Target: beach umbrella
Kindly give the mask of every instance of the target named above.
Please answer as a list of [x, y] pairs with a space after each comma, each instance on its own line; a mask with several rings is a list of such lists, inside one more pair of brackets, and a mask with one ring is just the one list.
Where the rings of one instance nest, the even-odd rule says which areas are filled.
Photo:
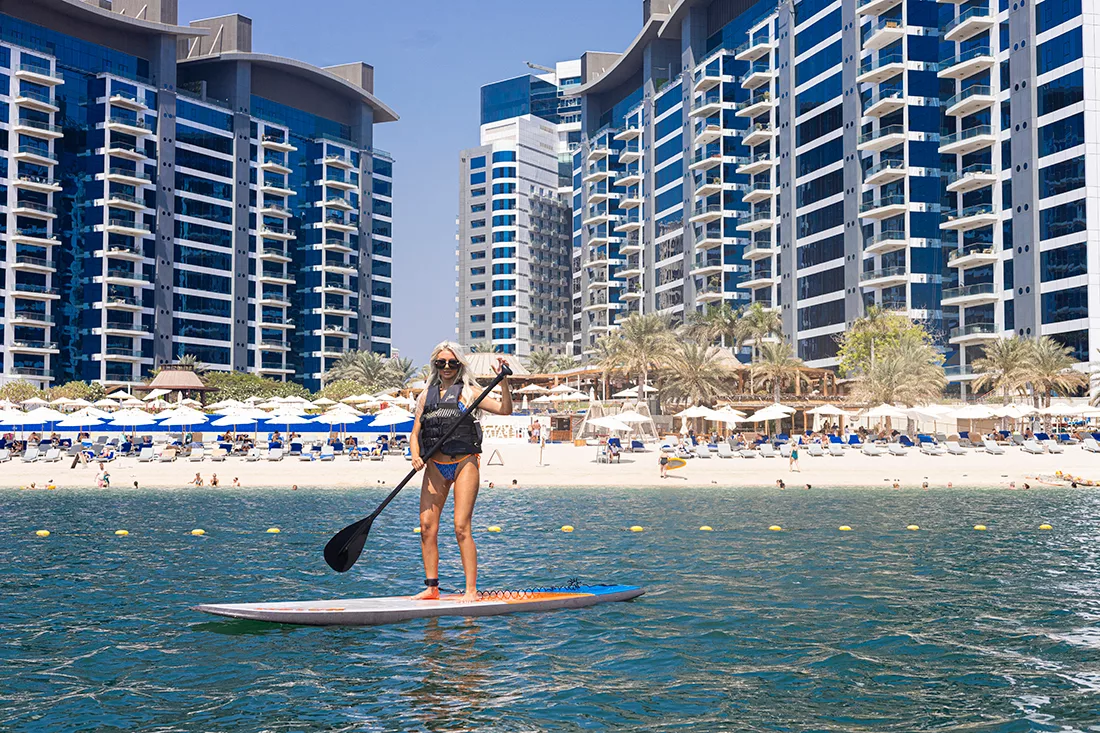
[[81, 415], [78, 413], [74, 413], [68, 416], [63, 420], [57, 423], [57, 427], [64, 428], [70, 428], [85, 429], [98, 426], [104, 424], [103, 420], [87, 415]]
[[842, 416], [847, 417], [851, 414], [842, 409], [830, 404], [825, 404], [806, 411], [809, 414], [824, 416]]
[[627, 410], [613, 416], [620, 420], [627, 423], [642, 423], [651, 420], [651, 418], [632, 410]]
[[158, 414], [154, 418], [163, 425], [165, 421], [182, 417], [194, 423], [204, 422], [207, 417], [205, 413], [186, 406], [181, 406]]
[[244, 401], [252, 406], [265, 401], [265, 399], [257, 396], [251, 396]]
[[134, 409], [125, 409], [113, 414], [111, 418], [111, 423], [125, 427], [135, 427], [156, 424], [157, 420], [153, 415], [142, 410]]
[[282, 402], [275, 400], [271, 400], [258, 405], [259, 409], [272, 410], [277, 410], [284, 407]]
[[105, 409], [115, 409], [119, 408], [120, 404], [116, 401], [112, 399], [107, 398], [103, 398], [95, 402], [94, 406]]
[[534, 403], [544, 404], [548, 404], [554, 402], [553, 398], [549, 395], [544, 395], [533, 400]]
[[321, 408], [332, 405], [339, 404], [337, 402], [326, 397], [322, 397], [312, 402], [313, 406]]
[[746, 418], [744, 422], [750, 422], [752, 423], [786, 419], [793, 413], [793, 409], [785, 406], [778, 403], [774, 403], [759, 410]]
[[120, 403], [121, 406], [125, 408], [140, 408], [145, 407], [146, 403], [139, 399], [135, 398], [127, 398]]
[[550, 391], [540, 385], [531, 384], [515, 391], [514, 394], [525, 395], [541, 395], [546, 394]]
[[49, 404], [46, 400], [38, 397], [33, 397], [22, 401], [20, 404], [26, 407], [34, 407], [45, 406]]
[[611, 396], [614, 398], [635, 398], [639, 395], [637, 389], [632, 387], [632, 388], [625, 389], [615, 393]]
[[416, 404], [416, 400], [409, 397], [402, 396], [398, 396], [389, 400], [390, 404], [407, 407], [412, 407]]
[[66, 415], [58, 411], [48, 407], [42, 406], [25, 413], [22, 413], [14, 410], [4, 422], [5, 424], [22, 426], [36, 424], [48, 424], [60, 422], [65, 419]]
[[521, 403], [521, 410], [525, 411], [529, 410], [528, 395], [523, 395]]
[[82, 398], [76, 398], [78, 399], [69, 400], [67, 406], [71, 408], [84, 409], [92, 407], [92, 403]]
[[892, 418], [901, 419], [909, 417], [904, 410], [889, 404], [884, 403], [875, 407], [869, 408], [863, 412], [859, 413], [859, 417], [872, 419], [881, 418]]
[[247, 407], [245, 403], [241, 401], [233, 399], [227, 399], [207, 406], [207, 409], [218, 410], [223, 410], [229, 408], [242, 408]]
[[560, 384], [548, 390], [552, 394], [564, 394], [573, 392], [575, 389], [567, 384]]
[[633, 430], [633, 426], [626, 422], [621, 420], [614, 416], [602, 416], [604, 417], [595, 418], [586, 422], [585, 425], [586, 430], [590, 427], [607, 429], [612, 431], [629, 432]]
[[120, 401], [127, 399], [133, 398], [135, 396], [128, 391], [124, 389], [118, 390], [108, 395], [111, 399], [114, 399]]
[[182, 427], [189, 428], [199, 422], [203, 422], [203, 419], [196, 420], [194, 416], [190, 414], [179, 412], [159, 421], [158, 425], [162, 428], [175, 427]]
[[63, 406], [68, 404], [70, 400], [66, 398], [57, 398], [48, 402], [49, 405], [55, 406]]
[[984, 405], [972, 404], [954, 410], [951, 414], [956, 420], [961, 419], [971, 420], [978, 419], [987, 419], [995, 416], [994, 411]]
[[269, 415], [259, 410], [238, 409], [237, 411], [222, 416], [212, 421], [211, 425], [217, 427], [235, 427], [243, 425], [252, 425], [260, 420], [267, 419]]
[[285, 427], [286, 432], [290, 432], [290, 427], [296, 425], [304, 425], [312, 423], [312, 419], [296, 412], [288, 411], [284, 411], [266, 415], [265, 420], [270, 425], [281, 426]]
[[675, 414], [674, 417], [689, 418], [706, 417], [711, 409], [706, 407], [696, 405], [685, 409], [680, 412]]
[[172, 404], [162, 399], [158, 398], [149, 402], [147, 406], [151, 409], [162, 410], [171, 408]]

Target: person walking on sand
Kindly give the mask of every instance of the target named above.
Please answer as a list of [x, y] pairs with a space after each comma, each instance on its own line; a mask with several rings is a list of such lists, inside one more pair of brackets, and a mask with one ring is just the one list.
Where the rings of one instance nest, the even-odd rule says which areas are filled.
[[[430, 374], [427, 388], [419, 397], [410, 438], [412, 465], [416, 471], [425, 470], [420, 499], [420, 536], [426, 587], [414, 599], [439, 599], [438, 550], [438, 532], [441, 515], [450, 489], [454, 487], [454, 526], [465, 577], [464, 601], [477, 601], [477, 552], [470, 525], [480, 483], [480, 456], [482, 448], [482, 431], [475, 414], [473, 420], [464, 420], [434, 455], [427, 457], [428, 452], [442, 439], [472, 402], [478, 397], [479, 385], [465, 360], [461, 347], [456, 343], [445, 341], [435, 347], [429, 360]], [[510, 387], [507, 378], [500, 382], [501, 396], [499, 400], [487, 396], [481, 403], [479, 410], [499, 415], [511, 415], [513, 406]], [[496, 370], [499, 375], [507, 362], [498, 357]]]
[[792, 445], [789, 460], [789, 472], [800, 472], [798, 447], [796, 445]]
[[667, 468], [669, 460], [667, 456], [662, 453], [659, 457], [659, 464], [660, 476], [662, 479], [667, 478]]

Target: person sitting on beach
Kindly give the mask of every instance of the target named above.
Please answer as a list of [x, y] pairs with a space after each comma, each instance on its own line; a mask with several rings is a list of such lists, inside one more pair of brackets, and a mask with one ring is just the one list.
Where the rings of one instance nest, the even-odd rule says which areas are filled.
[[212, 487], [219, 487], [219, 480], [216, 473], [213, 473], [209, 485]]
[[608, 461], [609, 463], [613, 460], [617, 462], [621, 462], [620, 450], [618, 445], [613, 443], [608, 443]]
[[238, 477], [234, 477], [232, 481], [232, 486], [238, 488], [242, 486]]
[[196, 472], [195, 478], [191, 482], [194, 486], [199, 487], [204, 486], [204, 482], [200, 474]]
[[353, 444], [348, 452], [349, 458], [356, 459], [361, 458], [361, 453], [359, 447]]

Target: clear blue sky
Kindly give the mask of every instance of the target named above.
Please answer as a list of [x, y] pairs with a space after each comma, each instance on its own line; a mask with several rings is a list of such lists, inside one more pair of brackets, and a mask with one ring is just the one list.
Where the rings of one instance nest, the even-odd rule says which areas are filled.
[[556, 61], [576, 58], [586, 50], [623, 51], [641, 26], [641, 0], [556, 0], [550, 3], [509, 0], [181, 0], [180, 22], [238, 12], [253, 19], [253, 50], [297, 58], [321, 66], [364, 60], [375, 67], [375, 93], [401, 116], [400, 121], [375, 127], [375, 143], [395, 155], [394, 250], [394, 346], [418, 363], [425, 363], [432, 345], [454, 334], [455, 229], [458, 151], [478, 143], [480, 85], [526, 72], [526, 60], [552, 67]]

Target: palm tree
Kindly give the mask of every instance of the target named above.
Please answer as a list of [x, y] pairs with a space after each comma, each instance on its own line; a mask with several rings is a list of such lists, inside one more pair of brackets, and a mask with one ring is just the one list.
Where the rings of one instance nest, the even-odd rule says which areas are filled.
[[497, 353], [500, 349], [499, 345], [495, 345], [490, 341], [483, 341], [474, 343], [468, 346], [468, 350], [472, 353]]
[[[741, 341], [752, 341], [752, 354], [751, 363], [755, 363], [760, 352], [760, 347], [764, 340], [772, 336], [782, 336], [782, 319], [780, 314], [777, 310], [767, 309], [760, 302], [755, 302], [741, 312], [739, 321]], [[750, 394], [755, 392], [754, 374], [750, 368]]]
[[973, 384], [976, 390], [987, 389], [997, 389], [1001, 391], [1003, 404], [1008, 404], [1011, 399], [1011, 393], [1021, 387], [1027, 381], [1026, 368], [1031, 355], [1032, 347], [1028, 341], [1017, 336], [998, 340], [986, 345], [983, 357], [974, 360], [972, 364], [974, 372], [978, 375]]
[[195, 356], [191, 354], [184, 353], [176, 360], [175, 365], [190, 368], [197, 374], [204, 374], [208, 369], [208, 365], [202, 362]]
[[876, 345], [894, 331], [895, 319], [900, 317], [877, 305], [871, 305], [866, 308], [865, 314], [854, 322], [850, 330], [851, 334], [858, 336], [866, 336], [869, 349], [869, 363], [872, 368], [876, 361]]
[[416, 372], [416, 369], [412, 359], [405, 357], [395, 357], [390, 358], [386, 361], [386, 365], [388, 374], [391, 378], [392, 384], [387, 386], [395, 386], [402, 387], [411, 381]]
[[563, 354], [556, 357], [553, 367], [553, 371], [558, 372], [565, 371], [573, 368], [577, 365], [575, 360], [571, 355]]
[[1045, 335], [1030, 344], [1031, 353], [1026, 368], [1027, 380], [1033, 384], [1036, 406], [1049, 406], [1053, 391], [1064, 393], [1074, 392], [1088, 383], [1088, 376], [1072, 367], [1079, 362], [1072, 355], [1072, 349]]
[[325, 383], [340, 380], [352, 380], [360, 383], [371, 390], [387, 384], [387, 359], [379, 354], [364, 350], [347, 351], [339, 357], [335, 363], [324, 375]]
[[553, 372], [559, 356], [547, 350], [539, 350], [531, 353], [527, 360], [526, 365], [530, 372], [537, 374], [547, 374]]
[[803, 365], [803, 361], [794, 355], [791, 345], [786, 342], [763, 342], [759, 348], [759, 359], [751, 366], [750, 375], [758, 374], [765, 380], [772, 384], [773, 402], [779, 402], [781, 386], [784, 381], [792, 381], [796, 379], [803, 379], [800, 369]]
[[688, 404], [710, 404], [721, 394], [725, 392], [730, 373], [720, 349], [707, 345], [684, 341], [668, 361], [666, 375], [663, 386], [668, 397], [681, 398]]
[[910, 406], [931, 401], [940, 397], [946, 384], [946, 378], [942, 365], [943, 357], [917, 333], [907, 332], [902, 334], [897, 342], [887, 344], [880, 349], [875, 363], [857, 378], [853, 393], [859, 400], [875, 403], [902, 403]]
[[592, 360], [601, 370], [601, 379], [603, 400], [608, 398], [608, 376], [621, 367], [621, 340], [617, 334], [609, 333], [603, 335], [595, 342]]
[[730, 348], [735, 354], [739, 350], [744, 337], [742, 322], [743, 309], [733, 309], [726, 301], [717, 306], [710, 307], [703, 311], [691, 313], [685, 330], [687, 335], [696, 339], [709, 343], [717, 342]]
[[635, 373], [639, 375], [639, 394], [643, 393], [650, 370], [666, 365], [675, 352], [676, 341], [665, 316], [657, 314], [642, 314], [634, 313], [621, 322], [616, 334], [620, 340], [619, 349], [620, 361], [628, 374]]

